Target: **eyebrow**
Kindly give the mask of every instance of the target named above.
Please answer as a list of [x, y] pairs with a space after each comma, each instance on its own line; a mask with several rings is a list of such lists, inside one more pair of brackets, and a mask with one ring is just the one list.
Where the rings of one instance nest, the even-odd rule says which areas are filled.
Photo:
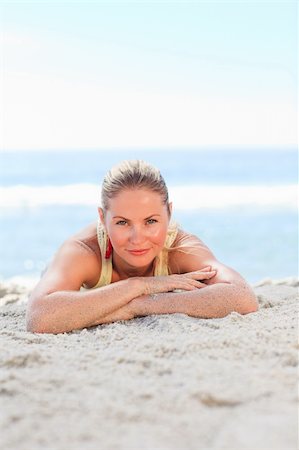
[[[155, 216], [159, 216], [160, 218], [160, 214], [153, 214], [150, 216], [145, 218], [144, 220], [147, 220]], [[129, 221], [131, 219], [128, 219], [122, 216], [114, 216], [113, 219], [120, 218], [120, 219], [124, 219]]]

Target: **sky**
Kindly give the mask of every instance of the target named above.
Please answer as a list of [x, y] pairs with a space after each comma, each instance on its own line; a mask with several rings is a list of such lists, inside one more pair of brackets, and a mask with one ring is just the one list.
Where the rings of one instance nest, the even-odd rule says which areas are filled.
[[295, 146], [297, 141], [297, 1], [279, 1], [199, 1], [24, 1], [0, 1], [0, 18], [1, 36], [0, 145], [3, 150], [37, 150], [130, 148], [217, 147], [221, 148], [286, 147]]

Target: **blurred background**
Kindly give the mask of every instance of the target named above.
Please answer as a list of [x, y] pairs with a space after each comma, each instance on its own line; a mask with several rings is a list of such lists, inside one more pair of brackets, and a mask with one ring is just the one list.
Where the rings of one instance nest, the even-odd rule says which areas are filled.
[[1, 2], [0, 9], [2, 36], [1, 47], [0, 137], [1, 141], [0, 193], [1, 239], [0, 279], [36, 279], [65, 239], [96, 219], [103, 176], [111, 166], [125, 159], [143, 158], [159, 167], [167, 183], [174, 206], [174, 217], [184, 229], [196, 234], [207, 244], [218, 259], [237, 270], [253, 284], [264, 278], [280, 278], [297, 275], [297, 77], [297, 2], [289, 1], [192, 1], [172, 1], [118, 2], [82, 1]]

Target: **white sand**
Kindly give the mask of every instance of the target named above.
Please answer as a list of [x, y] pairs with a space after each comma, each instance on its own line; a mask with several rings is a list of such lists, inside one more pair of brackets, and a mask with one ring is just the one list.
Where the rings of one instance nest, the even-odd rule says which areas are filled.
[[55, 450], [124, 449], [172, 450], [227, 449], [284, 450], [297, 449], [297, 403], [298, 325], [297, 321], [298, 281], [293, 279], [277, 281], [266, 280], [255, 287], [260, 303], [259, 312], [245, 316], [234, 313], [223, 319], [201, 320], [181, 314], [153, 316], [105, 325], [61, 335], [32, 334], [25, 331], [25, 303], [29, 287], [0, 283], [1, 350], [0, 371], [0, 445], [3, 449], [24, 450], [47, 449]]

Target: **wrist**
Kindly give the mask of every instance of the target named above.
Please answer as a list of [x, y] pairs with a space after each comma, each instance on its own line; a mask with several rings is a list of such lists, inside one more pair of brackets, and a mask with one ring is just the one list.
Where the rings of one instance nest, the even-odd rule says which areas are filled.
[[134, 299], [130, 302], [130, 306], [132, 313], [134, 316], [135, 317], [148, 315], [148, 309], [149, 297], [146, 295], [144, 295]]
[[147, 294], [147, 286], [145, 277], [131, 277], [133, 278], [129, 278], [128, 280], [130, 284], [130, 292], [133, 292], [134, 294], [134, 298], [136, 298]]

